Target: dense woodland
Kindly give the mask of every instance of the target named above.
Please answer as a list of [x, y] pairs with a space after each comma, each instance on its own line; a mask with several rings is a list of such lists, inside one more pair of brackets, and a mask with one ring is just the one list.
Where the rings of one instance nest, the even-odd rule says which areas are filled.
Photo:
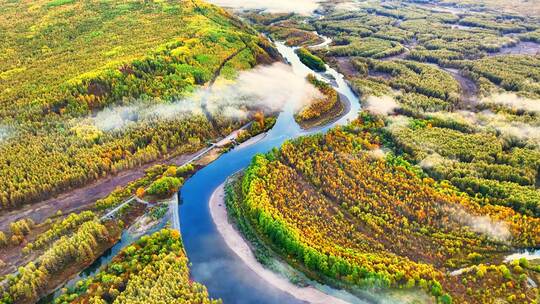
[[43, 0], [23, 3], [7, 1], [0, 3], [1, 45], [0, 82], [0, 124], [3, 133], [0, 145], [0, 201], [2, 210], [15, 208], [88, 183], [105, 175], [118, 172], [158, 158], [169, 153], [191, 152], [204, 146], [206, 142], [229, 132], [243, 123], [230, 119], [220, 124], [214, 123], [211, 115], [177, 115], [163, 120], [159, 115], [142, 116], [137, 112], [129, 114], [129, 124], [118, 128], [114, 125], [124, 109], [132, 105], [143, 108], [150, 105], [171, 103], [187, 96], [200, 86], [218, 77], [223, 70], [225, 77], [234, 77], [235, 71], [275, 60], [275, 51], [255, 32], [224, 11], [196, 0], [154, 2], [50, 1]]
[[343, 105], [337, 92], [333, 89], [331, 85], [322, 80], [317, 79], [315, 75], [311, 74], [307, 76], [308, 82], [312, 84], [321, 92], [323, 96], [312, 101], [306, 106], [301, 109], [295, 116], [296, 121], [305, 127], [321, 124], [325, 121], [325, 117], [330, 119], [337, 116], [343, 112]]
[[[513, 54], [522, 51], [521, 41], [535, 41], [540, 24], [538, 17], [504, 13], [470, 2], [461, 10], [458, 4], [443, 0], [450, 8], [425, 6], [421, 1], [399, 2], [345, 4], [342, 9], [328, 5], [324, 17], [306, 18], [298, 23], [298, 16], [278, 16], [270, 14], [248, 18], [266, 32], [282, 34], [285, 26], [292, 37], [297, 23], [297, 29], [310, 26], [333, 41], [327, 48], [312, 50], [314, 54], [343, 73], [368, 110], [374, 109], [381, 117], [363, 112], [357, 121], [323, 135], [302, 138], [286, 143], [278, 150], [255, 157], [241, 180], [228, 186], [228, 210], [250, 231], [290, 263], [311, 276], [331, 282], [335, 279], [352, 285], [380, 288], [392, 287], [421, 289], [443, 303], [537, 303], [539, 291], [526, 282], [529, 278], [538, 283], [540, 269], [525, 260], [502, 262], [504, 256], [519, 248], [538, 248], [540, 193], [538, 186], [540, 155], [540, 140], [534, 135], [540, 123], [537, 107], [540, 65], [533, 45], [531, 53]], [[290, 39], [298, 46], [302, 41]]]
[[314, 71], [318, 72], [322, 72], [326, 71], [326, 67], [324, 61], [320, 58], [312, 54], [308, 49], [304, 48], [298, 48], [297, 50], [296, 48], [296, 53], [301, 61], [301, 62]]
[[57, 304], [70, 303], [115, 303], [192, 303], [196, 304], [211, 303], [221, 303], [221, 300], [213, 300], [209, 298], [206, 287], [190, 279], [188, 264], [179, 232], [175, 230], [165, 229], [148, 236], [144, 236], [138, 241], [122, 250], [111, 262], [95, 276], [81, 281], [54, 300]]
[[[368, 71], [378, 72], [389, 77], [388, 83], [391, 87], [402, 90], [409, 93], [416, 93], [431, 98], [442, 100], [450, 104], [448, 108], [459, 101], [460, 87], [456, 80], [449, 74], [435, 67], [425, 64], [408, 61], [403, 61], [399, 60], [393, 61], [379, 61], [358, 59], [354, 63], [357, 69]], [[419, 105], [422, 101], [417, 101]]]
[[411, 160], [424, 166], [431, 176], [437, 179], [448, 180], [457, 187], [473, 196], [479, 196], [485, 198], [486, 202], [511, 207], [521, 213], [532, 216], [540, 217], [540, 192], [536, 187], [540, 163], [540, 150], [526, 147], [510, 147], [502, 138], [498, 138], [492, 133], [481, 132], [471, 133], [453, 129], [446, 126], [438, 126], [438, 121], [417, 120], [402, 128], [397, 128], [392, 131], [396, 144]]
[[[191, 164], [183, 166], [165, 165], [157, 165], [148, 169], [145, 176], [113, 191], [109, 196], [97, 201], [91, 210], [63, 215], [61, 211], [42, 223], [37, 224], [28, 219], [24, 219], [11, 223], [9, 232], [0, 232], [0, 254], [9, 257], [9, 264], [2, 264], [10, 267], [21, 265], [15, 273], [0, 278], [5, 284], [1, 303], [20, 303], [33, 302], [46, 295], [53, 289], [62, 284], [64, 279], [73, 275], [82, 270], [94, 261], [107, 249], [116, 243], [123, 229], [132, 224], [135, 219], [146, 211], [150, 220], [157, 223], [161, 222], [169, 208], [167, 204], [156, 204], [146, 207], [133, 200], [117, 211], [113, 220], [102, 217], [104, 213], [135, 195], [145, 200], [168, 198], [180, 187], [184, 180], [196, 172], [197, 166]], [[17, 251], [21, 254], [15, 259], [9, 255]]]
[[[120, 230], [115, 222], [102, 223], [90, 214], [82, 214], [68, 217], [64, 220], [55, 224], [48, 234], [41, 236], [35, 243], [36, 249], [46, 242], [50, 244], [48, 248], [40, 254], [34, 262], [30, 262], [24, 266], [19, 268], [17, 273], [7, 277], [8, 286], [2, 293], [1, 303], [30, 303], [35, 302], [45, 295], [59, 283], [63, 273], [75, 270], [74, 266], [81, 265], [88, 265], [106, 249], [119, 238]], [[26, 247], [33, 249], [31, 244]], [[59, 235], [69, 233], [69, 235]]]
[[[520, 51], [520, 41], [535, 41], [540, 26], [538, 16], [522, 16], [515, 14], [505, 14], [495, 10], [486, 10], [486, 6], [479, 6], [475, 9], [455, 7], [450, 2], [448, 9], [424, 6], [420, 3], [412, 3], [387, 1], [383, 3], [373, 2], [363, 2], [346, 9], [328, 7], [324, 18], [312, 18], [287, 15], [260, 15], [248, 14], [248, 19], [256, 23], [259, 28], [270, 33], [279, 33], [278, 37], [283, 41], [294, 36], [294, 30], [315, 29], [320, 33], [332, 38], [333, 42], [329, 48], [318, 50], [318, 54], [323, 57], [350, 60], [356, 57], [385, 60], [407, 59], [460, 69], [465, 75], [484, 87], [486, 81], [491, 84], [484, 93], [489, 94], [494, 85], [499, 86], [506, 90], [519, 92], [529, 96], [538, 97], [537, 86], [538, 56], [534, 56], [540, 49], [537, 45], [528, 55], [502, 56]], [[303, 45], [303, 41], [294, 38], [293, 45]], [[289, 31], [289, 37], [283, 31], [283, 27]], [[522, 81], [528, 77], [532, 82]]]

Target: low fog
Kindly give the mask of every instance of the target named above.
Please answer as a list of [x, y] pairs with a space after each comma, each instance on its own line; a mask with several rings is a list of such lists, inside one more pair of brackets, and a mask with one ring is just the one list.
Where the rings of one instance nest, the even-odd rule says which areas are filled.
[[482, 101], [484, 103], [492, 103], [501, 105], [517, 110], [522, 110], [530, 112], [540, 112], [540, 100], [536, 99], [531, 99], [518, 96], [514, 93], [501, 93], [499, 94], [494, 94], [488, 97], [483, 98]]
[[263, 10], [269, 13], [295, 13], [303, 15], [310, 15], [318, 8], [321, 1], [313, 0], [209, 0], [209, 2], [222, 7], [243, 10]]
[[454, 161], [446, 158], [437, 153], [434, 153], [430, 154], [422, 160], [419, 164], [423, 169], [430, 169], [437, 166], [446, 164], [450, 164]]
[[399, 130], [406, 127], [410, 125], [411, 120], [409, 117], [401, 115], [397, 115], [395, 116], [391, 116], [387, 117], [389, 123], [387, 127], [386, 128], [391, 132]]
[[383, 150], [379, 148], [378, 149], [370, 150], [368, 152], [369, 156], [373, 158], [374, 159], [384, 159], [386, 157], [387, 153]]
[[509, 138], [515, 138], [520, 140], [527, 141], [533, 144], [540, 145], [540, 125], [536, 124], [531, 124], [514, 120], [512, 116], [508, 116], [503, 114], [494, 113], [488, 110], [477, 113], [468, 111], [460, 111], [451, 113], [447, 112], [439, 112], [430, 114], [433, 116], [447, 119], [450, 118], [462, 123], [466, 123], [470, 125], [482, 129], [498, 131], [500, 134]]
[[145, 103], [135, 103], [131, 105], [106, 108], [90, 118], [91, 123], [103, 131], [119, 130], [143, 120], [158, 119], [164, 120], [173, 119], [188, 115], [204, 115], [203, 108], [204, 103], [211, 114], [234, 119], [245, 119], [249, 114], [249, 109], [261, 109], [267, 112], [274, 112], [282, 110], [286, 104], [297, 111], [317, 98], [322, 98], [321, 93], [304, 78], [295, 74], [290, 66], [282, 63], [276, 63], [269, 66], [263, 66], [247, 71], [241, 72], [235, 81], [223, 80], [216, 82], [212, 88], [205, 87], [197, 91], [187, 98], [170, 103], [149, 104]]
[[384, 115], [393, 114], [396, 109], [400, 107], [393, 97], [385, 95], [380, 97], [374, 96], [369, 96], [366, 101], [365, 109], [375, 114]]
[[453, 215], [454, 219], [469, 227], [472, 231], [483, 234], [497, 241], [503, 242], [507, 242], [511, 238], [511, 234], [507, 226], [504, 222], [498, 221], [492, 219], [488, 216], [479, 216], [473, 215], [461, 209], [455, 209], [448, 211]]
[[347, 12], [352, 11], [358, 11], [359, 9], [359, 7], [357, 3], [353, 2], [341, 2], [336, 5], [335, 4], [334, 10], [337, 11], [343, 11]]
[[209, 111], [213, 113], [224, 113], [230, 116], [246, 115], [247, 113], [238, 110], [245, 106], [260, 108], [265, 108], [270, 112], [280, 111], [287, 105], [292, 107], [295, 112], [304, 107], [314, 100], [320, 98], [324, 98], [322, 94], [304, 78], [294, 73], [291, 67], [282, 63], [276, 63], [270, 66], [265, 66], [243, 72], [239, 76], [235, 81], [223, 84], [216, 84], [208, 93], [208, 97], [207, 102]]
[[10, 132], [8, 128], [9, 127], [1, 126], [0, 124], [0, 142], [4, 141], [5, 140], [10, 136]]

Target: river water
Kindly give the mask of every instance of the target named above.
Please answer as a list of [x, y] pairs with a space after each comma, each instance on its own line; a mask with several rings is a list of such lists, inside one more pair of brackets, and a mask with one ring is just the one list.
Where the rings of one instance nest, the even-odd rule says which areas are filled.
[[[273, 148], [278, 147], [286, 140], [317, 132], [323, 132], [335, 125], [342, 125], [355, 118], [360, 108], [359, 100], [340, 74], [330, 67], [325, 74], [317, 74], [319, 78], [328, 80], [340, 94], [348, 99], [350, 103], [349, 112], [332, 124], [307, 131], [301, 129], [294, 120], [293, 105], [289, 105], [280, 113], [275, 125], [262, 140], [248, 146], [234, 149], [219, 158], [198, 172], [185, 183], [181, 190], [180, 221], [182, 235], [186, 251], [191, 263], [191, 272], [194, 280], [206, 285], [212, 297], [223, 299], [224, 303], [279, 303], [283, 304], [294, 303], [302, 303], [291, 295], [276, 289], [250, 270], [225, 243], [220, 234], [216, 229], [209, 210], [208, 202], [215, 189], [234, 173], [248, 166], [254, 154], [267, 152]], [[295, 74], [304, 77], [309, 73], [315, 73], [300, 62], [293, 49], [277, 42], [277, 49], [291, 65]]]
[[[295, 74], [303, 78], [311, 73], [331, 84], [341, 96], [349, 101], [348, 112], [339, 119], [328, 125], [304, 131], [294, 120], [294, 104], [288, 104], [280, 114], [275, 125], [263, 139], [249, 146], [241, 145], [225, 154], [187, 180], [181, 190], [181, 198], [183, 202], [180, 206], [180, 226], [186, 250], [191, 263], [193, 279], [207, 285], [210, 295], [214, 298], [222, 298], [225, 303], [303, 303], [290, 295], [270, 286], [249, 269], [227, 246], [216, 229], [208, 209], [208, 201], [213, 191], [231, 175], [247, 166], [255, 154], [266, 152], [281, 145], [285, 140], [319, 132], [323, 132], [336, 125], [342, 125], [355, 118], [360, 108], [358, 97], [352, 91], [341, 74], [329, 67], [324, 74], [317, 73], [302, 64], [292, 48], [276, 42], [277, 49], [290, 64]], [[141, 234], [133, 234], [128, 230], [123, 232], [121, 240], [105, 253], [90, 266], [61, 287], [72, 287], [79, 281], [97, 273], [101, 266], [108, 264], [116, 254], [142, 236], [150, 234], [164, 227], [164, 221]], [[41, 299], [38, 303], [51, 303], [54, 298], [60, 295], [61, 291], [59, 287], [55, 292]], [[333, 291], [330, 287], [325, 291]]]
[[[277, 49], [290, 64], [295, 74], [303, 78], [311, 73], [331, 84], [343, 98], [347, 98], [350, 105], [346, 114], [339, 119], [328, 125], [304, 131], [294, 120], [294, 104], [288, 104], [279, 115], [276, 124], [262, 139], [251, 145], [237, 147], [223, 155], [188, 179], [181, 190], [180, 227], [185, 248], [190, 261], [191, 274], [194, 280], [206, 285], [211, 297], [223, 299], [223, 303], [278, 303], [282, 304], [303, 303], [292, 295], [273, 287], [251, 270], [226, 244], [217, 230], [211, 216], [208, 206], [208, 202], [214, 190], [231, 175], [248, 166], [254, 155], [266, 152], [281, 145], [284, 141], [302, 136], [325, 131], [334, 126], [345, 124], [356, 117], [360, 107], [359, 99], [353, 92], [340, 73], [329, 67], [326, 73], [316, 73], [300, 62], [292, 47], [288, 47], [281, 43], [276, 43]], [[107, 264], [120, 250], [140, 237], [125, 231], [120, 242], [108, 251], [94, 263], [65, 286], [72, 286], [78, 281], [92, 275], [96, 274], [100, 266]], [[539, 257], [539, 250], [528, 254], [509, 256], [510, 259], [525, 256]], [[326, 286], [323, 291], [339, 297], [340, 292]], [[49, 303], [54, 297], [59, 295], [59, 290], [50, 296], [43, 299], [39, 303]], [[314, 48], [324, 48], [332, 41], [324, 36], [324, 42]], [[347, 300], [356, 303], [366, 303], [359, 299], [353, 301], [347, 293]], [[152, 233], [164, 225], [158, 225], [144, 234]]]

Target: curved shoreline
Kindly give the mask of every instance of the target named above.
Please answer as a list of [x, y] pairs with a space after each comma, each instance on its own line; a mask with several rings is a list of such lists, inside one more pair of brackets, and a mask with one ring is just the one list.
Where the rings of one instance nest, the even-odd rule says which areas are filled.
[[324, 293], [317, 289], [311, 286], [305, 287], [300, 287], [290, 282], [286, 279], [268, 269], [264, 268], [256, 259], [247, 242], [232, 224], [228, 221], [228, 217], [224, 199], [224, 182], [214, 190], [209, 201], [209, 208], [212, 219], [217, 228], [217, 230], [227, 245], [253, 272], [273, 286], [281, 290], [290, 294], [300, 300], [316, 304], [325, 304], [329, 303], [338, 304], [347, 304], [348, 302]]
[[297, 122], [303, 130], [310, 131], [317, 130], [317, 128], [323, 127], [327, 125], [333, 124], [338, 121], [344, 116], [348, 114], [351, 110], [351, 104], [348, 98], [343, 94], [339, 93], [339, 99], [333, 107], [328, 111], [324, 113], [320, 116], [316, 118], [300, 122]]
[[241, 149], [246, 148], [255, 144], [262, 140], [267, 136], [267, 132], [263, 132], [263, 133], [257, 135], [253, 137], [252, 137], [236, 146], [235, 148], [237, 149]]

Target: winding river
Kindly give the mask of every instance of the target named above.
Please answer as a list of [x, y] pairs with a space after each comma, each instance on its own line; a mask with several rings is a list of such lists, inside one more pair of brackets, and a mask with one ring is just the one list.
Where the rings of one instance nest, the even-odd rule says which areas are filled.
[[[224, 303], [279, 303], [283, 304], [303, 302], [292, 295], [273, 286], [255, 273], [228, 247], [213, 221], [208, 204], [212, 194], [230, 175], [248, 166], [253, 156], [258, 153], [263, 153], [281, 145], [286, 140], [318, 132], [323, 132], [335, 125], [341, 125], [355, 118], [360, 108], [359, 100], [345, 81], [342, 75], [330, 67], [325, 74], [316, 74], [319, 78], [328, 80], [342, 96], [348, 99], [350, 104], [349, 111], [337, 121], [325, 126], [305, 131], [294, 121], [293, 105], [288, 105], [280, 114], [275, 125], [262, 139], [250, 145], [238, 147], [225, 154], [198, 172], [185, 183], [181, 190], [180, 221], [182, 235], [187, 254], [191, 263], [191, 271], [193, 279], [206, 285], [212, 297], [223, 299]], [[314, 72], [302, 64], [294, 52], [293, 48], [277, 43], [277, 48], [284, 58], [290, 63], [295, 74], [302, 77]], [[347, 300], [352, 302], [363, 303], [361, 300], [355, 301]]]
[[[290, 64], [294, 73], [301, 77], [306, 77], [310, 73], [331, 84], [348, 104], [345, 114], [328, 125], [304, 131], [294, 120], [294, 104], [288, 103], [280, 114], [274, 127], [257, 141], [240, 145], [223, 155], [188, 179], [180, 191], [182, 202], [179, 208], [180, 226], [185, 247], [191, 263], [191, 270], [193, 279], [206, 285], [212, 298], [222, 298], [225, 303], [278, 303], [282, 304], [297, 303], [305, 303], [290, 294], [272, 286], [247, 266], [227, 245], [217, 230], [209, 210], [208, 203], [214, 190], [232, 174], [248, 166], [253, 156], [259, 153], [263, 153], [281, 145], [286, 140], [319, 132], [323, 132], [336, 125], [342, 125], [355, 118], [360, 108], [359, 100], [348, 85], [341, 74], [329, 67], [325, 73], [317, 73], [302, 64], [292, 48], [276, 42], [277, 49]], [[123, 232], [121, 240], [86, 269], [61, 287], [69, 287], [81, 280], [98, 272], [100, 267], [108, 263], [122, 249], [132, 243], [142, 235], [151, 233], [163, 227], [163, 223], [141, 234], [133, 234], [128, 230]], [[318, 284], [317, 288], [327, 293], [340, 297], [351, 303], [366, 303], [348, 293]], [[51, 303], [53, 299], [61, 293], [60, 288], [55, 291], [38, 303]], [[324, 42], [315, 47], [324, 47], [331, 41], [323, 37]], [[177, 212], [172, 212], [172, 217], [178, 217]], [[176, 223], [174, 228], [178, 228], [178, 220], [174, 219]]]
[[[213, 193], [231, 175], [248, 166], [254, 155], [266, 152], [281, 145], [284, 141], [302, 136], [325, 131], [336, 125], [342, 125], [355, 118], [360, 108], [359, 100], [339, 72], [329, 67], [326, 73], [317, 73], [302, 64], [292, 48], [278, 42], [276, 46], [281, 55], [290, 63], [294, 73], [301, 77], [305, 77], [310, 73], [331, 84], [349, 104], [344, 115], [330, 124], [304, 131], [294, 120], [294, 104], [287, 104], [280, 114], [274, 127], [266, 134], [250, 144], [243, 144], [224, 154], [187, 180], [180, 192], [182, 202], [179, 206], [180, 227], [186, 251], [190, 261], [191, 273], [194, 280], [206, 285], [212, 298], [222, 298], [224, 303], [246, 304], [251, 303], [278, 303], [282, 304], [307, 303], [280, 288], [274, 286], [250, 268], [227, 244], [218, 230], [210, 212], [208, 203]], [[96, 273], [100, 266], [107, 264], [120, 250], [141, 236], [132, 234], [125, 230], [120, 241], [93, 264], [64, 286], [72, 286], [78, 281]], [[315, 283], [317, 289], [337, 299], [356, 304], [366, 303], [365, 300], [357, 298], [346, 292]], [[540, 258], [540, 251], [517, 253], [507, 258], [512, 259], [523, 257], [530, 258]], [[324, 42], [311, 48], [324, 48], [332, 41], [328, 38], [322, 37]], [[48, 303], [61, 292], [57, 291], [39, 302]], [[148, 234], [164, 226], [160, 224], [143, 234]], [[394, 301], [383, 300], [375, 302], [390, 303]], [[177, 218], [174, 227], [178, 227]], [[178, 213], [172, 212], [174, 218]]]
[[[206, 285], [211, 296], [223, 299], [224, 303], [279, 303], [284, 304], [304, 302], [296, 298], [294, 294], [282, 290], [271, 284], [252, 270], [227, 244], [217, 229], [209, 209], [209, 202], [214, 192], [231, 175], [249, 165], [253, 156], [258, 153], [263, 153], [281, 145], [286, 140], [318, 132], [323, 132], [336, 125], [341, 125], [355, 118], [360, 108], [359, 100], [345, 81], [342, 75], [330, 67], [325, 74], [316, 74], [319, 78], [327, 80], [344, 97], [351, 103], [348, 112], [338, 120], [326, 126], [303, 131], [294, 120], [291, 104], [281, 112], [275, 126], [261, 139], [250, 145], [237, 147], [198, 172], [184, 184], [181, 190], [180, 223], [184, 243], [191, 265], [191, 271], [193, 279]], [[281, 43], [277, 43], [277, 48], [282, 55], [292, 66], [294, 73], [302, 77], [314, 72], [302, 64], [294, 52], [294, 48], [288, 47]], [[367, 303], [347, 293], [324, 286], [319, 285], [318, 288], [331, 297], [339, 298], [352, 303]], [[394, 301], [378, 300], [376, 302], [388, 303]]]

